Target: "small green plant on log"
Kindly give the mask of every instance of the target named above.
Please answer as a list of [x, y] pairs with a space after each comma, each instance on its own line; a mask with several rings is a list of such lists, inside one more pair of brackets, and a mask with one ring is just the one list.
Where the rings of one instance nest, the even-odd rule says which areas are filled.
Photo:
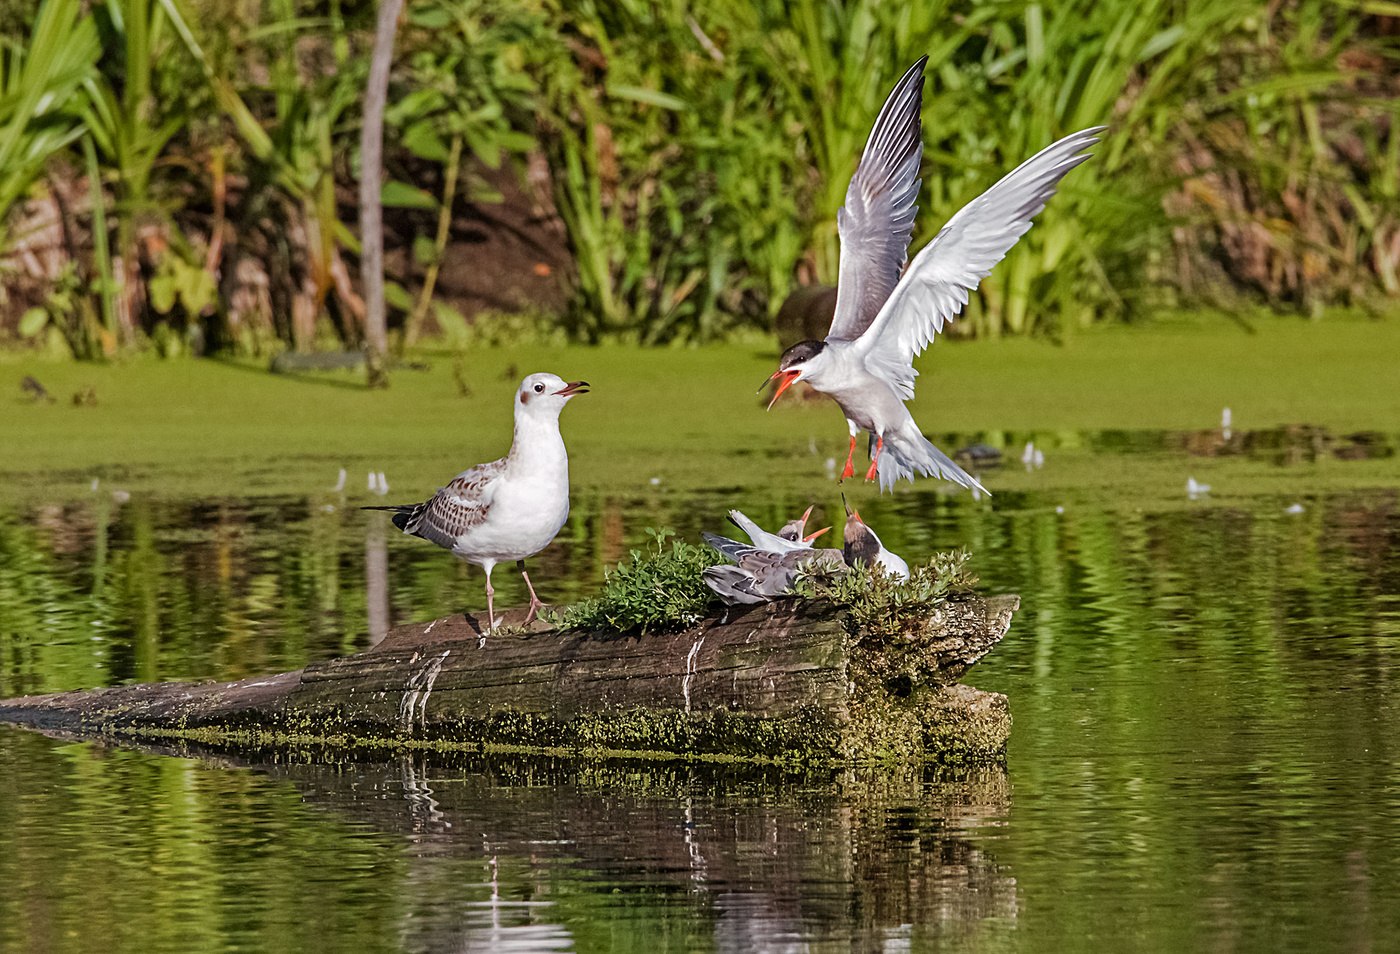
[[794, 589], [799, 597], [828, 601], [846, 610], [850, 631], [861, 639], [885, 642], [901, 638], [925, 622], [936, 605], [951, 596], [972, 592], [978, 580], [966, 567], [970, 556], [964, 549], [937, 553], [925, 564], [913, 567], [908, 581], [899, 581], [882, 570], [862, 564], [839, 572], [820, 571], [799, 575]]
[[713, 598], [702, 576], [704, 569], [716, 562], [713, 551], [672, 538], [672, 531], [647, 529], [652, 542], [643, 549], [630, 551], [630, 560], [606, 573], [602, 591], [598, 596], [570, 606], [560, 616], [558, 624], [565, 628], [608, 630], [623, 633], [642, 633], [683, 628], [702, 619]]

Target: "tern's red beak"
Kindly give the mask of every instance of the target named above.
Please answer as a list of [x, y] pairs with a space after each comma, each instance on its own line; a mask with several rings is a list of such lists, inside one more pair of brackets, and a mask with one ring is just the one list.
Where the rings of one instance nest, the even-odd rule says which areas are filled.
[[810, 543], [832, 529], [831, 526], [814, 531], [803, 538], [803, 542]]
[[568, 382], [565, 387], [553, 393], [560, 396], [570, 396], [583, 393], [588, 393], [589, 385], [587, 381], [576, 381], [572, 382]]
[[802, 372], [798, 370], [789, 369], [776, 371], [768, 380], [780, 379], [780, 383], [771, 400], [767, 409], [771, 409], [781, 395], [800, 377]]

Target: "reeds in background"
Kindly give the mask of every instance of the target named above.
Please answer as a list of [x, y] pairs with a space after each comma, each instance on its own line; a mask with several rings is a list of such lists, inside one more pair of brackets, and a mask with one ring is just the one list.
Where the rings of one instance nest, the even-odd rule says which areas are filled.
[[[1382, 2], [1171, 0], [891, 4], [865, 0], [717, 0], [700, 6], [673, 0], [414, 0], [408, 7], [391, 85], [384, 199], [394, 214], [391, 297], [403, 342], [430, 331], [434, 289], [460, 210], [493, 201], [492, 169], [534, 170], [524, 192], [553, 213], [572, 259], [562, 324], [576, 340], [705, 341], [768, 323], [795, 283], [834, 281], [839, 254], [834, 218], [877, 108], [902, 69], [930, 53], [924, 115], [925, 179], [914, 245], [924, 244], [957, 208], [1053, 139], [1092, 124], [1110, 126], [1093, 160], [1074, 172], [1033, 229], [974, 295], [958, 334], [1067, 334], [1096, 321], [1136, 318], [1163, 306], [1269, 307], [1316, 315], [1335, 305], [1381, 308], [1400, 294], [1400, 146], [1395, 133], [1400, 7]], [[163, 352], [359, 344], [363, 307], [353, 280], [359, 105], [372, 7], [279, 0], [230, 6], [187, 0], [42, 0], [35, 16], [0, 15], [5, 62], [0, 121], [0, 267], [8, 271], [0, 324], [35, 341], [57, 333], [80, 356], [155, 342]], [[65, 237], [38, 268], [33, 223], [61, 220]], [[97, 61], [93, 45], [100, 34], [116, 55]]]

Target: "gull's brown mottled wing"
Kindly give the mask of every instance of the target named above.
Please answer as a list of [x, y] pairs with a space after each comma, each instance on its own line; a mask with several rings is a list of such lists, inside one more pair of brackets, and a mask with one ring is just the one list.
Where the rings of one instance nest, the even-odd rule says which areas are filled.
[[494, 492], [494, 484], [504, 470], [505, 460], [501, 459], [474, 467], [460, 474], [428, 500], [411, 511], [401, 527], [405, 532], [419, 536], [447, 549], [452, 549], [463, 535], [484, 521], [489, 511]]

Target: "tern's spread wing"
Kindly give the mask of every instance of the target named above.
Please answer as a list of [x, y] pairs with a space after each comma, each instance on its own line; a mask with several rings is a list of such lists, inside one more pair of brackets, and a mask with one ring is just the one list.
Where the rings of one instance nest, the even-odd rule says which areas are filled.
[[866, 330], [897, 285], [907, 257], [920, 183], [919, 172], [922, 149], [920, 114], [926, 55], [910, 68], [891, 92], [876, 120], [837, 218], [841, 249], [836, 306], [829, 337], [852, 340]]
[[1097, 134], [1105, 127], [1095, 127], [1072, 134], [1037, 153], [955, 214], [939, 234], [915, 257], [874, 320], [857, 342], [869, 371], [891, 382], [905, 399], [913, 397], [915, 372], [911, 362], [963, 308], [971, 292], [1029, 228], [1067, 173], [1090, 156], [1084, 150], [1098, 141]]
[[447, 549], [453, 548], [461, 536], [485, 520], [494, 496], [496, 480], [504, 472], [504, 459], [476, 466], [460, 474], [428, 500], [418, 506], [409, 516], [402, 528], [405, 532], [417, 535]]

